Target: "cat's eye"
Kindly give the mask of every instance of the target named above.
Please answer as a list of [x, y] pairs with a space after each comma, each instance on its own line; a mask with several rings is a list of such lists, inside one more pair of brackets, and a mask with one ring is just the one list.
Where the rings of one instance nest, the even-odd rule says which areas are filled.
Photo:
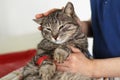
[[65, 26], [62, 25], [62, 27], [61, 25], [59, 29], [61, 29]]
[[52, 30], [49, 28], [45, 28], [50, 31]]

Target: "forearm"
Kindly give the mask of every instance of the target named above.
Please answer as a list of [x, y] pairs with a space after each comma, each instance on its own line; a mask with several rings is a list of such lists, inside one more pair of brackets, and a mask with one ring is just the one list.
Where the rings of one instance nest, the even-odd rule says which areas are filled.
[[119, 58], [115, 58], [105, 59], [99, 59], [93, 60], [94, 64], [93, 69], [93, 77], [120, 77], [120, 56]]
[[91, 24], [91, 23], [90, 19], [89, 21], [80, 21], [79, 23], [82, 27], [82, 31], [86, 34], [87, 34], [88, 37], [92, 37], [93, 36]]

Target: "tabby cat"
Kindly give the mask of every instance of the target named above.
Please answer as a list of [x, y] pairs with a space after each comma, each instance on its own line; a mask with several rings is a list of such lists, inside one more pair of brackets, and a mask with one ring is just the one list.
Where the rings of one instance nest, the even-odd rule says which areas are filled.
[[[30, 63], [24, 68], [23, 72], [23, 76], [22, 80], [91, 80], [91, 78], [84, 76], [78, 73], [78, 74], [67, 72], [62, 72], [56, 71], [56, 67], [54, 63], [54, 61], [56, 61], [60, 63], [64, 62], [68, 56], [72, 53], [70, 48], [69, 47], [69, 46], [73, 46], [78, 48], [84, 53], [86, 57], [91, 58], [91, 57], [88, 52], [88, 46], [87, 37], [81, 30], [81, 25], [80, 27], [75, 19], [77, 17], [74, 10], [73, 4], [70, 2], [68, 2], [64, 9], [59, 9], [52, 13], [47, 16], [43, 17], [39, 19], [35, 19], [33, 20], [42, 26], [42, 28], [41, 32], [43, 36], [43, 40], [38, 44], [37, 49], [37, 53], [36, 55]], [[45, 59], [42, 63], [38, 64], [35, 63], [42, 57], [46, 57], [46, 56], [50, 58]]]

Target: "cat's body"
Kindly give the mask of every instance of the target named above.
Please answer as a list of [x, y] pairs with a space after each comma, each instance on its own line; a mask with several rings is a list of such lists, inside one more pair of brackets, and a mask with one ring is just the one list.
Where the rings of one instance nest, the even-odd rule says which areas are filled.
[[[91, 57], [88, 52], [88, 46], [87, 37], [81, 30], [81, 25], [80, 27], [75, 19], [76, 17], [72, 3], [69, 2], [64, 9], [60, 10], [57, 10], [54, 12], [45, 17], [39, 19], [35, 19], [35, 20], [38, 24], [42, 25], [42, 34], [44, 39], [39, 43], [37, 49], [37, 53], [36, 55], [30, 63], [24, 68], [23, 75], [23, 80], [91, 80], [91, 78], [84, 76], [83, 77], [80, 73], [76, 74], [68, 72], [62, 72], [56, 71], [56, 67], [54, 63], [54, 61], [56, 61], [60, 63], [64, 62], [65, 59], [72, 53], [70, 48], [69, 47], [69, 46], [73, 46], [78, 48], [84, 53], [86, 57], [91, 58]], [[44, 60], [41, 65], [36, 65], [37, 60], [44, 55], [50, 56], [49, 57], [49, 59]]]

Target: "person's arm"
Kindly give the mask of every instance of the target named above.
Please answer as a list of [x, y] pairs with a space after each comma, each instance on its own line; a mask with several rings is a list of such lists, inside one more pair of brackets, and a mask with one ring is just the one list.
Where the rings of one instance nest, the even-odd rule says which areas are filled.
[[105, 77], [120, 77], [120, 58], [116, 58], [104, 59], [93, 59], [91, 60], [86, 58], [80, 50], [76, 48], [72, 47], [71, 48], [73, 52], [67, 59], [64, 63], [58, 64], [57, 62], [57, 69], [61, 71], [69, 71], [73, 73], [82, 73], [80, 74], [85, 75], [87, 76], [96, 78]]
[[93, 65], [93, 70], [94, 68], [93, 75], [91, 76], [96, 77], [120, 77], [120, 57], [116, 58], [112, 58], [106, 59], [97, 59], [93, 60], [94, 64]]
[[89, 20], [87, 21], [80, 21], [80, 23], [82, 27], [82, 31], [89, 37], [93, 37], [93, 34], [91, 25], [91, 21]]
[[[78, 48], [74, 48], [74, 50], [72, 49], [73, 50], [73, 54], [72, 54], [68, 57], [68, 61], [67, 59], [63, 64], [57, 64], [58, 66], [57, 68], [62, 71], [69, 71], [73, 72], [77, 73], [75, 72], [80, 72], [82, 74], [87, 75], [93, 77], [117, 77], [115, 76], [120, 77], [120, 67], [119, 69], [120, 65], [120, 58], [103, 59], [96, 59], [90, 60], [85, 57], [80, 51], [76, 50]], [[78, 23], [82, 26], [82, 31], [89, 36], [92, 36], [91, 21], [81, 21], [78, 19], [77, 18]], [[49, 11], [48, 11], [45, 13], [41, 14], [37, 14], [36, 17], [37, 18], [41, 18], [41, 17], [49, 15], [50, 13], [55, 11], [57, 9], [53, 9]], [[39, 29], [41, 29], [40, 26]]]

